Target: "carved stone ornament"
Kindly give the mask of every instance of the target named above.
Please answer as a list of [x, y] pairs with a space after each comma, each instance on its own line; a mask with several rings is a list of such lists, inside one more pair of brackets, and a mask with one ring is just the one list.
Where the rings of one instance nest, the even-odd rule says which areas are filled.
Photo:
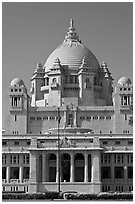
[[[60, 147], [63, 148], [72, 147], [76, 147], [76, 143], [73, 141], [72, 141], [66, 137], [65, 137], [61, 139], [60, 142]], [[58, 145], [58, 140], [57, 142], [57, 147]]]

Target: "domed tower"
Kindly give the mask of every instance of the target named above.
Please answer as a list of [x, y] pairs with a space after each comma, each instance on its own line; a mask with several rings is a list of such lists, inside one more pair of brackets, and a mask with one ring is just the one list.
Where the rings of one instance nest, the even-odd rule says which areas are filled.
[[29, 102], [29, 97], [27, 93], [27, 90], [23, 81], [24, 80], [18, 79], [20, 78], [16, 78], [11, 81], [9, 90], [10, 102], [10, 133], [13, 134], [26, 134], [27, 132], [27, 114]]
[[118, 82], [115, 88], [114, 96], [113, 100], [114, 100], [115, 111], [116, 121], [115, 119], [116, 125], [115, 123], [116, 132], [123, 133], [132, 133], [132, 125], [134, 125], [130, 122], [133, 120], [133, 87], [130, 79], [126, 77], [121, 77], [118, 81]]
[[[96, 58], [90, 50], [83, 45], [79, 39], [78, 35], [75, 30], [73, 23], [73, 20], [71, 19], [69, 28], [64, 40], [62, 44], [55, 49], [50, 55], [47, 60], [44, 66], [46, 80], [48, 80], [49, 85], [45, 85], [50, 87], [52, 73], [55, 60], [59, 58], [60, 65], [59, 63], [61, 75], [61, 87], [60, 92], [61, 90], [61, 96], [57, 94], [53, 103], [53, 105], [59, 104], [55, 101], [59, 101], [58, 97], [61, 97], [61, 105], [67, 105], [71, 103], [75, 105], [94, 105], [93, 82], [94, 76], [96, 72], [97, 72], [99, 68], [99, 64]], [[48, 88], [48, 93], [45, 94], [44, 97], [48, 98], [48, 105], [52, 105], [51, 100], [49, 100], [49, 99], [52, 94], [52, 89]], [[54, 71], [53, 74], [55, 73]]]

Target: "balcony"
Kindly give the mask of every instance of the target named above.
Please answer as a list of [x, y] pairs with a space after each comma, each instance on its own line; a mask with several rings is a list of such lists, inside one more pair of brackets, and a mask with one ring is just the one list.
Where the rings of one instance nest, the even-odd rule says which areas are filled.
[[28, 183], [29, 181], [29, 179], [23, 179], [23, 183]]
[[3, 184], [7, 183], [7, 179], [2, 179], [2, 184]]
[[47, 86], [42, 86], [41, 88], [41, 92], [49, 93], [49, 85]]
[[64, 84], [64, 89], [74, 89], [72, 88], [76, 89], [79, 89], [79, 84], [72, 83], [74, 84]]
[[51, 89], [58, 89], [59, 85], [58, 83], [51, 83]]
[[20, 183], [20, 180], [18, 179], [10, 179], [10, 183]]
[[102, 182], [108, 184], [110, 184], [111, 180], [110, 178], [105, 178], [107, 179], [102, 179]]
[[124, 179], [115, 179], [115, 183], [123, 183], [124, 181]]

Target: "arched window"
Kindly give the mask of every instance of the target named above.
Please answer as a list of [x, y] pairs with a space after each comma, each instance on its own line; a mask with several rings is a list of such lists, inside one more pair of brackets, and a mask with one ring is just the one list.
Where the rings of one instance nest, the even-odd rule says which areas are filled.
[[86, 78], [85, 82], [85, 86], [84, 86], [87, 90], [87, 88], [91, 88], [91, 83], [89, 79], [90, 78]]
[[49, 84], [49, 78], [47, 76], [45, 79], [45, 86], [48, 86]]
[[57, 83], [56, 82], [56, 78], [53, 78], [52, 81], [53, 84]]

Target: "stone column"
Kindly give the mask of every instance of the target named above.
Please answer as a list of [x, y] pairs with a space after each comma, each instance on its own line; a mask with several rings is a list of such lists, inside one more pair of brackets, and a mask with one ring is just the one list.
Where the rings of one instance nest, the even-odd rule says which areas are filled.
[[45, 182], [46, 180], [46, 154], [47, 153], [43, 152], [42, 157], [42, 182]]
[[114, 154], [111, 154], [111, 183], [114, 183], [114, 170], [115, 166], [114, 161]]
[[70, 157], [70, 182], [74, 182], [74, 154], [75, 153], [71, 152]]
[[85, 162], [84, 175], [84, 182], [88, 182], [88, 155], [86, 151], [84, 157], [85, 158]]
[[29, 193], [37, 193], [38, 188], [38, 184], [39, 168], [39, 156], [37, 151], [35, 150], [31, 150], [30, 153], [30, 174], [29, 179], [30, 177], [29, 186]]
[[59, 155], [57, 151], [56, 160], [56, 182], [60, 181], [59, 180], [59, 172], [60, 174], [59, 169], [59, 158], [60, 160]]
[[128, 172], [127, 161], [127, 155], [125, 154], [123, 154], [124, 159], [123, 163], [124, 161], [124, 182], [127, 183], [128, 176]]
[[6, 177], [7, 183], [10, 183], [10, 154], [7, 154], [7, 162], [6, 173]]
[[8, 165], [6, 168], [6, 177], [7, 183], [10, 183], [10, 167]]
[[98, 150], [94, 150], [96, 151], [92, 152], [91, 157], [92, 155], [92, 173], [91, 177], [92, 175], [91, 181], [92, 183], [101, 182], [101, 166], [100, 161], [101, 163], [100, 159], [101, 161], [100, 155], [100, 151]]
[[19, 168], [19, 178], [21, 184], [23, 181], [23, 167], [21, 165]]

